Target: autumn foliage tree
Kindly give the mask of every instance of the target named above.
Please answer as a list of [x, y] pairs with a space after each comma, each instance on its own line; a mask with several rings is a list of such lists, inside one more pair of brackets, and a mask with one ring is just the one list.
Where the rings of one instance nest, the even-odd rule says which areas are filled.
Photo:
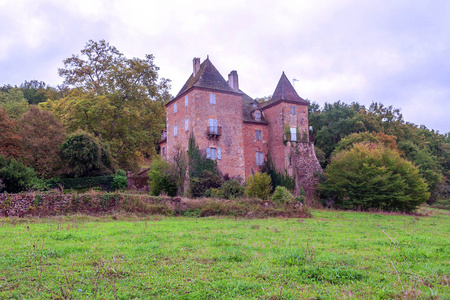
[[22, 137], [22, 159], [25, 165], [32, 167], [39, 176], [49, 178], [55, 174], [59, 166], [60, 160], [60, 144], [64, 141], [65, 131], [61, 123], [51, 112], [40, 109], [37, 106], [31, 105], [29, 111], [23, 115], [19, 121], [20, 133]]
[[144, 59], [134, 58], [128, 59], [114, 47], [103, 40], [98, 42], [90, 40], [81, 52], [81, 56], [74, 55], [64, 61], [64, 68], [60, 69], [59, 73], [64, 79], [64, 83], [73, 88], [66, 97], [59, 100], [46, 102], [42, 106], [53, 111], [62, 122], [69, 132], [81, 129], [91, 133], [108, 144], [112, 155], [120, 167], [124, 169], [131, 169], [136, 168], [139, 155], [146, 155], [150, 156], [156, 153], [155, 146], [159, 141], [160, 131], [165, 127], [165, 112], [164, 103], [169, 99], [168, 86], [168, 80], [158, 80], [158, 67], [153, 64], [154, 56], [146, 55]]
[[427, 185], [421, 176], [417, 167], [401, 157], [397, 151], [379, 144], [365, 143], [354, 144], [351, 149], [341, 151], [334, 156], [324, 173], [327, 180], [320, 185], [320, 189], [322, 196], [333, 199], [338, 207], [346, 209], [378, 209], [392, 211], [404, 211], [409, 212], [414, 210], [428, 199], [430, 195], [427, 190]]
[[5, 109], [0, 108], [0, 155], [5, 155], [3, 156], [17, 158], [20, 154], [21, 141], [22, 139], [16, 132], [16, 125], [15, 121], [9, 119], [8, 115]]

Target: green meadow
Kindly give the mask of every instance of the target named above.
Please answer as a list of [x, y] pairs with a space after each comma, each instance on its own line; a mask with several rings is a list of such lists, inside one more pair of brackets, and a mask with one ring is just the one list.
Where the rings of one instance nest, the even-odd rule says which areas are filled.
[[313, 218], [301, 219], [270, 218], [266, 219], [249, 219], [210, 217], [202, 218], [123, 215], [110, 215], [97, 217], [78, 215], [42, 219], [32, 218], [0, 218], [0, 299], [227, 299], [450, 299], [450, 213], [444, 210], [422, 209], [423, 216], [316, 210], [312, 211]]

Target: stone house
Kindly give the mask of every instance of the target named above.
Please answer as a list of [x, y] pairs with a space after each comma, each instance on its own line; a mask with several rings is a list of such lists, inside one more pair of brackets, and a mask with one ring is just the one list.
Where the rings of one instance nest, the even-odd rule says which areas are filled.
[[199, 58], [193, 58], [193, 72], [176, 97], [166, 104], [167, 128], [162, 132], [161, 155], [168, 161], [175, 155], [177, 143], [182, 149], [187, 149], [190, 134], [194, 135], [197, 144], [206, 157], [217, 161], [219, 172], [224, 176], [245, 178], [262, 169], [269, 156], [277, 171], [284, 173], [285, 169], [290, 176], [295, 176], [297, 187], [302, 186], [308, 194], [312, 189], [314, 173], [322, 171], [316, 158], [313, 145], [310, 141], [308, 125], [308, 102], [299, 96], [283, 72], [271, 99], [264, 103], [259, 103], [239, 89], [238, 73], [231, 70], [227, 82], [221, 75], [208, 58], [201, 64]]

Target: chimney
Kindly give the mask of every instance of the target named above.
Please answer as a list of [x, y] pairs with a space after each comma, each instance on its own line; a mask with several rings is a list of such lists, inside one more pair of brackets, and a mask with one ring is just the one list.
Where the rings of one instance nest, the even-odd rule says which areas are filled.
[[238, 76], [237, 71], [233, 70], [233, 72], [232, 70], [228, 76], [228, 83], [231, 88], [237, 91], [239, 91], [239, 89]]
[[193, 62], [193, 77], [195, 77], [199, 71], [200, 69], [200, 58], [198, 58], [194, 57]]

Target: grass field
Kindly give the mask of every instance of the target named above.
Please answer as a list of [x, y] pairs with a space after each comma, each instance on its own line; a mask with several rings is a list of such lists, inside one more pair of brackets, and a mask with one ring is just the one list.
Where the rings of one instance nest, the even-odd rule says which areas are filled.
[[430, 210], [426, 217], [385, 214], [315, 210], [311, 219], [256, 219], [212, 218], [110, 216], [94, 217], [79, 215], [45, 219], [0, 219], [0, 299], [19, 298], [47, 299], [51, 298], [74, 299], [132, 299], [137, 298], [182, 299], [349, 299], [450, 299], [450, 215], [448, 211]]

